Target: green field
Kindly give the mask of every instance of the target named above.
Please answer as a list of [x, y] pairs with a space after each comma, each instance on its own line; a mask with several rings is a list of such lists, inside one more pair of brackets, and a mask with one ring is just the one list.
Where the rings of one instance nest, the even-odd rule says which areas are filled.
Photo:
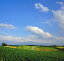
[[44, 46], [33, 46], [21, 45], [23, 46], [19, 46], [16, 48], [23, 49], [32, 50], [43, 51], [57, 51], [58, 49], [47, 46], [46, 47]]
[[[20, 48], [20, 46], [16, 48], [10, 48], [10, 47], [0, 47], [0, 61], [64, 61], [64, 51], [36, 51], [36, 50], [28, 50], [29, 48], [25, 49], [26, 48], [26, 46], [23, 46], [24, 47], [24, 49], [23, 48]], [[50, 47], [44, 47], [50, 49]], [[41, 48], [43, 48], [42, 46]], [[53, 50], [54, 48], [52, 48]], [[39, 48], [40, 48], [40, 45]], [[34, 47], [36, 47], [34, 46]], [[31, 46], [30, 46], [31, 47]], [[31, 49], [31, 48], [30, 48]]]

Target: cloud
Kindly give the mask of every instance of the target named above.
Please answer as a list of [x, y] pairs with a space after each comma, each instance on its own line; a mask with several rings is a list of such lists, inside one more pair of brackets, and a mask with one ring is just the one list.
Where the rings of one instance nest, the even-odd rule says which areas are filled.
[[48, 9], [50, 8], [46, 7], [40, 3], [35, 3], [35, 7], [43, 12], [48, 12], [50, 10]]
[[51, 33], [45, 32], [41, 29], [37, 27], [31, 26], [27, 26], [26, 28], [27, 30], [32, 32], [38, 35], [46, 38], [49, 38], [53, 35], [49, 34]]
[[40, 23], [44, 24], [49, 25], [51, 26], [54, 25], [55, 22], [54, 19], [52, 19], [48, 20]]
[[56, 21], [61, 29], [64, 29], [64, 5], [63, 5], [59, 8], [61, 9], [56, 10], [52, 10], [52, 12]]
[[24, 41], [22, 37], [10, 36], [6, 36], [0, 35], [0, 40], [6, 41], [10, 41], [19, 42], [23, 42]]
[[[30, 35], [26, 37], [22, 37], [14, 36], [8, 36], [0, 35], [0, 44], [4, 42], [8, 44], [24, 44], [25, 46], [26, 42], [28, 44], [43, 44], [41, 43], [45, 44], [43, 43], [50, 43], [45, 41], [47, 40], [42, 41], [44, 40], [40, 40], [36, 38], [38, 36]], [[37, 43], [37, 41], [38, 41], [38, 42]]]
[[11, 36], [4, 35], [0, 35], [0, 44], [4, 42], [8, 44], [11, 44], [16, 45], [14, 44], [18, 45], [25, 44], [23, 45], [30, 44], [37, 45], [35, 44], [40, 45], [64, 45], [64, 37], [55, 37], [47, 39], [45, 38], [46, 39], [41, 38], [43, 39], [37, 39], [39, 38], [35, 35], [30, 35], [25, 37], [13, 36], [9, 35]]
[[10, 24], [0, 24], [0, 28], [6, 28], [11, 29], [15, 29], [15, 26], [14, 26]]
[[64, 41], [64, 37], [55, 37], [56, 40]]
[[33, 35], [31, 35], [24, 37], [15, 36], [7, 35], [0, 35], [0, 40], [3, 41], [10, 41], [20, 43], [21, 42], [22, 44], [22, 42], [35, 41], [36, 38], [37, 40], [37, 36]]
[[63, 2], [56, 2], [57, 4], [64, 5]]

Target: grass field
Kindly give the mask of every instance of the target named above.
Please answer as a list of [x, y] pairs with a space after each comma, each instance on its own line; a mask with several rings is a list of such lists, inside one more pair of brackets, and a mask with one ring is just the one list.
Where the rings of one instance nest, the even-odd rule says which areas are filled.
[[18, 46], [18, 48], [28, 49], [32, 50], [43, 51], [56, 51], [59, 50], [51, 47], [46, 46], [48, 47], [40, 46]]
[[[4, 46], [6, 47], [15, 48], [24, 49], [31, 50], [44, 51], [58, 51], [58, 49], [47, 46], [46, 47], [44, 46], [33, 46], [23, 45], [21, 46]], [[59, 48], [59, 47], [58, 46], [58, 48]]]
[[[33, 46], [31, 47], [32, 46], [28, 47], [28, 48], [26, 46], [23, 46], [24, 47], [24, 49], [23, 48], [21, 48], [21, 46], [19, 46], [17, 48], [15, 47], [15, 48], [10, 48], [11, 46], [8, 46], [8, 47], [0, 47], [0, 61], [51, 61], [52, 60], [52, 61], [64, 61], [64, 51], [59, 51], [57, 50], [57, 51], [35, 51], [35, 50], [30, 50], [32, 47], [38, 47], [38, 46]], [[46, 48], [45, 47], [41, 47], [39, 46], [39, 48], [46, 49], [48, 48], [48, 49], [54, 49], [54, 48], [46, 47]], [[26, 49], [27, 48], [27, 49]]]

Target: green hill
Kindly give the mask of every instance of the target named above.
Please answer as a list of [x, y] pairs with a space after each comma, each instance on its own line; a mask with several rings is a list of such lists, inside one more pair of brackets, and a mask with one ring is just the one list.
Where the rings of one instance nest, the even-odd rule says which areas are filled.
[[45, 46], [34, 46], [22, 45], [23, 46], [19, 46], [16, 48], [23, 49], [33, 50], [42, 51], [55, 51], [59, 50], [53, 47]]

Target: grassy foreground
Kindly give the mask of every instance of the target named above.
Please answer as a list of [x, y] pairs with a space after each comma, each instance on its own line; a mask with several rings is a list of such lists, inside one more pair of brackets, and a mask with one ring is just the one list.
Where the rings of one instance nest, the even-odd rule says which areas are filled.
[[4, 47], [0, 47], [0, 61], [64, 61], [64, 52], [62, 51], [38, 51], [30, 50], [22, 49], [14, 48]]

